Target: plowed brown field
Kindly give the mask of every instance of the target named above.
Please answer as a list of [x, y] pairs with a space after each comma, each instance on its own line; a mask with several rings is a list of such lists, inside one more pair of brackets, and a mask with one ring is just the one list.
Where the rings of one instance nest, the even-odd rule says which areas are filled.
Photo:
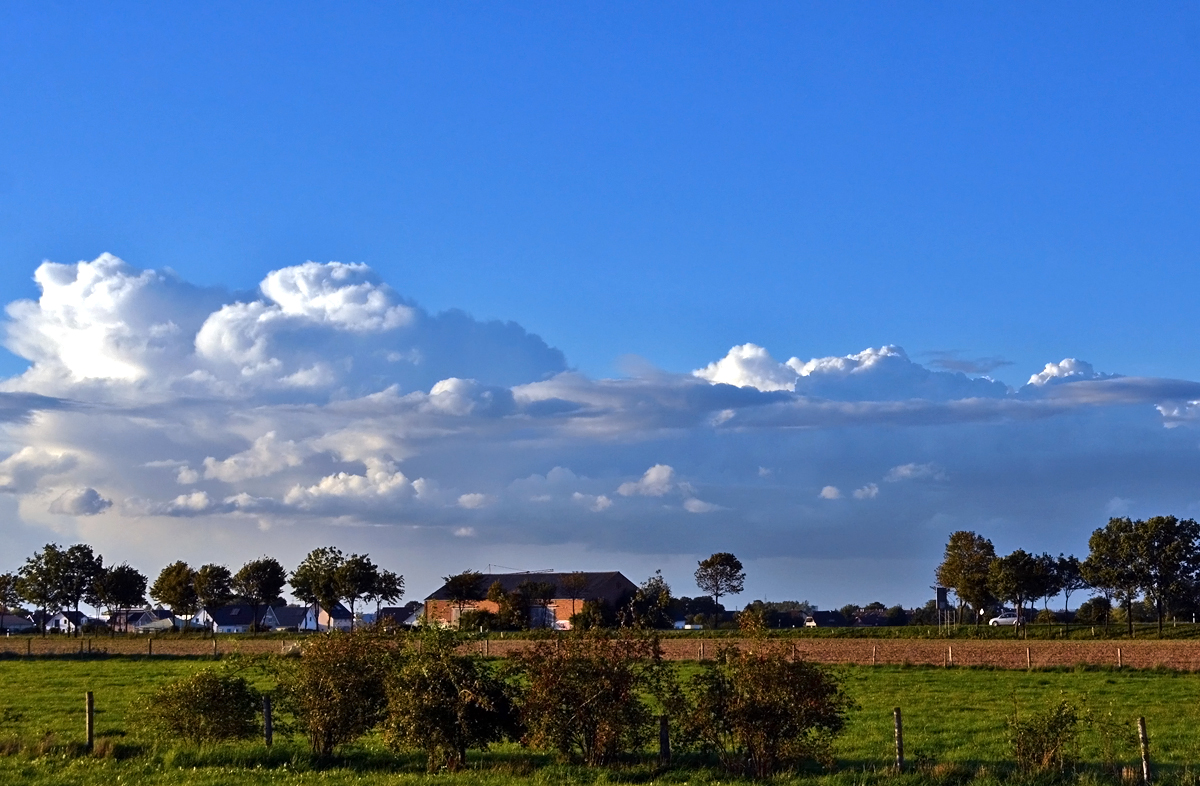
[[[978, 666], [1010, 668], [1098, 665], [1149, 668], [1161, 667], [1187, 671], [1200, 670], [1200, 642], [1178, 641], [954, 641], [899, 639], [798, 639], [793, 641], [781, 640], [781, 646], [794, 650], [796, 656], [817, 662], [835, 664], [908, 664]], [[75, 639], [61, 636], [0, 638], [0, 653], [42, 655], [96, 654], [211, 657], [214, 651], [212, 639], [150, 639], [135, 637]], [[690, 660], [713, 656], [722, 644], [739, 644], [738, 640], [664, 639], [661, 646], [667, 659]], [[217, 641], [217, 653], [278, 653], [290, 649], [304, 640], [229, 637]], [[466, 644], [468, 650], [499, 657], [535, 644], [531, 640], [494, 639]]]

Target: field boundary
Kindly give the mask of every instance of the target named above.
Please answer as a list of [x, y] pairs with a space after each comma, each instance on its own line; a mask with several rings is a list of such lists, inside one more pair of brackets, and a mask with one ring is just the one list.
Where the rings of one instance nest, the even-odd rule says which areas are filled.
[[[1144, 641], [1038, 641], [865, 639], [771, 639], [772, 643], [791, 650], [795, 657], [826, 664], [883, 665], [935, 665], [1013, 669], [1086, 666], [1124, 667], [1141, 669], [1162, 668], [1183, 671], [1200, 671], [1200, 642], [1172, 640]], [[241, 638], [232, 636], [215, 640], [202, 638], [90, 637], [72, 638], [59, 636], [39, 637], [0, 637], [0, 655], [9, 657], [90, 655], [199, 657], [234, 654], [284, 654], [295, 651], [305, 638]], [[663, 639], [660, 644], [667, 660], [682, 661], [712, 658], [721, 646], [751, 647], [752, 639]], [[463, 644], [464, 650], [498, 658], [537, 645], [537, 640], [488, 638]], [[397, 644], [415, 643], [416, 639], [396, 638]]]

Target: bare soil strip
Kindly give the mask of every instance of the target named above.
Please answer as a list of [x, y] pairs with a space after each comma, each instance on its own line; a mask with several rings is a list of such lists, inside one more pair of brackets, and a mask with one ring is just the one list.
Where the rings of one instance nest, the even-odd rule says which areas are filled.
[[[1184, 641], [988, 641], [889, 639], [783, 639], [774, 641], [794, 652], [796, 657], [827, 664], [890, 664], [980, 666], [1011, 669], [1088, 665], [1139, 668], [1166, 668], [1184, 671], [1200, 671], [1200, 642]], [[37, 656], [50, 655], [104, 654], [130, 656], [211, 656], [214, 652], [212, 639], [121, 637], [72, 638], [60, 636], [38, 637], [0, 637], [0, 653]], [[694, 660], [713, 657], [722, 645], [748, 646], [749, 641], [733, 639], [710, 640], [673, 638], [661, 641], [664, 654], [669, 660]], [[294, 651], [304, 637], [295, 639], [230, 637], [217, 640], [217, 653], [264, 654]], [[468, 650], [500, 657], [534, 645], [533, 640], [493, 639], [465, 644]]]

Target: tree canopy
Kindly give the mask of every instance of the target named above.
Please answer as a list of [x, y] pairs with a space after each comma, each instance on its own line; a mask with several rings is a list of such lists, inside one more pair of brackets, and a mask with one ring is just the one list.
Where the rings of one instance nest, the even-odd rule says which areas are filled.
[[709, 558], [700, 561], [694, 575], [698, 588], [713, 597], [714, 602], [719, 605], [720, 597], [727, 595], [736, 595], [743, 591], [746, 574], [740, 560], [730, 552], [713, 553]]
[[[960, 615], [964, 602], [977, 610], [991, 605], [996, 599], [989, 582], [990, 567], [996, 556], [992, 541], [971, 531], [957, 531], [952, 533], [945, 548], [944, 557], [935, 574], [938, 584], [953, 590], [958, 601]], [[977, 624], [979, 615], [975, 614]]]

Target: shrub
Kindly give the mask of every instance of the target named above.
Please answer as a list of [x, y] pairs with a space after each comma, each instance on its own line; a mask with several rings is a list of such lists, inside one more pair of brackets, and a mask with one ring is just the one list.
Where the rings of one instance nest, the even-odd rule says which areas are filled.
[[683, 734], [682, 741], [716, 754], [728, 771], [760, 778], [769, 776], [779, 769], [811, 758], [829, 764], [832, 738], [844, 728], [847, 712], [854, 706], [832, 671], [805, 661], [791, 661], [782, 646], [760, 642], [752, 649], [721, 647], [715, 660], [700, 663], [701, 671], [685, 683], [667, 702]]
[[462, 640], [450, 630], [432, 629], [425, 632], [420, 653], [408, 655], [387, 680], [387, 715], [384, 725], [384, 740], [393, 747], [421, 750], [426, 753], [430, 772], [442, 768], [456, 770], [465, 765], [467, 749], [487, 747], [490, 743], [518, 737], [513, 687], [496, 677], [479, 657], [455, 654], [455, 646]]
[[589, 765], [607, 764], [623, 753], [641, 749], [651, 737], [654, 717], [643, 696], [659, 694], [672, 671], [663, 660], [657, 637], [637, 636], [609, 640], [594, 634], [576, 634], [553, 641], [544, 641], [514, 656], [513, 662], [528, 682], [520, 716], [526, 731], [522, 742], [530, 746], [558, 751], [561, 755], [575, 755]]
[[499, 630], [502, 626], [496, 614], [485, 610], [468, 610], [461, 614], [458, 621], [458, 628], [464, 631], [477, 631], [481, 629], [485, 631]]
[[1035, 622], [1039, 624], [1054, 624], [1058, 622], [1058, 619], [1054, 612], [1044, 609], [1039, 611], [1036, 617]]
[[1029, 718], [1021, 720], [1015, 710], [1009, 721], [1009, 739], [1016, 762], [1023, 772], [1063, 771], [1073, 759], [1074, 749], [1078, 734], [1079, 713], [1076, 707], [1063, 699], [1056, 705], [1042, 712], [1035, 712]]
[[571, 630], [584, 631], [616, 627], [616, 615], [607, 602], [601, 599], [590, 599], [584, 601], [579, 612], [571, 615], [570, 620]]
[[160, 737], [205, 742], [253, 737], [258, 731], [258, 711], [261, 700], [260, 694], [242, 677], [209, 668], [165, 684], [144, 702], [142, 709], [143, 724]]
[[1111, 602], [1105, 597], [1094, 597], [1081, 604], [1075, 615], [1075, 622], [1082, 624], [1106, 624], [1110, 619], [1112, 608]]
[[364, 633], [335, 633], [310, 639], [304, 644], [301, 658], [281, 663], [280, 689], [284, 706], [294, 714], [300, 727], [307, 733], [313, 752], [323, 757], [331, 755], [336, 746], [353, 741], [372, 728], [382, 719], [386, 705], [385, 679], [394, 656], [377, 638]]

